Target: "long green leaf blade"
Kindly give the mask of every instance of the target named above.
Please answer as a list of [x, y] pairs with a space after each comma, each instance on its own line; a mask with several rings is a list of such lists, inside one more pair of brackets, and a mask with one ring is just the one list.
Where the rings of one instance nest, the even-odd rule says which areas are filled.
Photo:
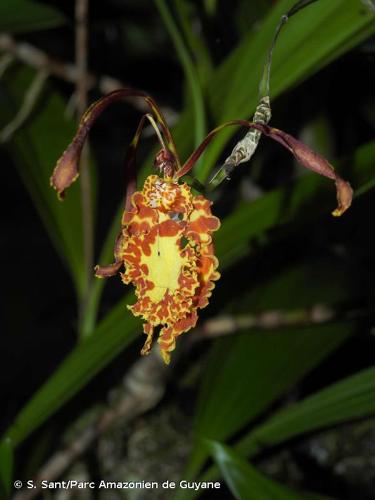
[[[333, 425], [337, 425], [355, 419], [369, 417], [375, 415], [375, 368], [371, 367], [336, 383], [316, 393], [287, 409], [281, 411], [269, 420], [257, 427], [246, 435], [236, 444], [235, 449], [245, 456], [252, 457], [265, 448], [280, 444], [290, 439], [298, 437], [305, 433], [313, 432]], [[212, 480], [219, 476], [217, 467], [210, 467], [199, 480]]]
[[318, 392], [287, 409], [280, 412], [241, 440], [237, 448], [247, 455], [253, 455], [265, 447], [278, 444], [307, 432], [348, 421], [353, 419], [367, 417], [375, 414], [375, 367], [371, 367], [336, 383]]

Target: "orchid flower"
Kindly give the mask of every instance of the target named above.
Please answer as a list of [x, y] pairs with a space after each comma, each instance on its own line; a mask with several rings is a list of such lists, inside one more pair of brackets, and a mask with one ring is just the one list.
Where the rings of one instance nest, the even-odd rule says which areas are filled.
[[[127, 185], [121, 231], [115, 243], [114, 254], [115, 262], [107, 266], [96, 266], [95, 274], [99, 279], [119, 274], [123, 282], [134, 285], [137, 301], [128, 307], [134, 315], [139, 316], [144, 320], [143, 330], [147, 337], [141, 352], [144, 356], [150, 352], [155, 329], [160, 328], [158, 342], [163, 360], [168, 364], [178, 336], [194, 327], [198, 319], [198, 310], [206, 307], [219, 276], [218, 269], [218, 260], [214, 254], [213, 233], [219, 229], [221, 221], [210, 212], [212, 203], [202, 195], [194, 195], [189, 185], [180, 179], [188, 174], [210, 142], [221, 129], [228, 126], [240, 126], [260, 132], [276, 141], [289, 150], [301, 165], [334, 181], [336, 185], [338, 205], [332, 214], [339, 217], [351, 204], [352, 192], [350, 185], [339, 176], [327, 160], [290, 135], [266, 124], [237, 120], [227, 122], [211, 131], [184, 164], [180, 162], [173, 139], [164, 117], [153, 99], [143, 92], [131, 89], [121, 89], [111, 93], [92, 104], [82, 117], [76, 134], [71, 143], [58, 161], [51, 179], [52, 184], [61, 200], [65, 191], [78, 177], [80, 155], [89, 131], [96, 120], [108, 105], [129, 96], [142, 98], [151, 110], [142, 117], [126, 156]], [[136, 191], [135, 156], [142, 130], [147, 119], [156, 132], [161, 148], [155, 159], [155, 166], [159, 174], [148, 176], [141, 190]]]

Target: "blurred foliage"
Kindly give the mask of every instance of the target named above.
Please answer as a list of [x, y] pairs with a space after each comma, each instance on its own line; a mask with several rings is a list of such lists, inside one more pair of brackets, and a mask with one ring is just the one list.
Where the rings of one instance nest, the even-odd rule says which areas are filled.
[[50, 6], [41, 4], [30, 0], [13, 0], [11, 1], [2, 1], [0, 5], [0, 32], [17, 33], [24, 33], [57, 27], [65, 23], [65, 16], [56, 9]]
[[[165, 396], [156, 411], [178, 406], [192, 433], [185, 436], [186, 467], [180, 476], [193, 480], [223, 477], [221, 498], [261, 499], [266, 498], [318, 498], [318, 494], [336, 497], [337, 491], [328, 480], [302, 486], [315, 492], [297, 494], [258, 471], [259, 456], [290, 448], [309, 433], [375, 414], [373, 351], [373, 246], [369, 214], [373, 213], [374, 163], [374, 45], [370, 37], [375, 31], [374, 15], [360, 0], [318, 0], [287, 22], [276, 45], [271, 76], [272, 124], [299, 136], [323, 153], [332, 155], [336, 169], [355, 187], [354, 207], [340, 220], [331, 220], [329, 212], [335, 205], [332, 184], [300, 170], [288, 155], [264, 137], [251, 164], [240, 166], [231, 179], [213, 193], [214, 211], [223, 221], [215, 240], [222, 276], [201, 319], [272, 314], [291, 319], [292, 324], [250, 328], [182, 350], [171, 368]], [[8, 185], [3, 221], [9, 230], [9, 239], [2, 238], [5, 262], [13, 263], [4, 270], [6, 295], [4, 323], [9, 335], [3, 339], [4, 352], [9, 352], [4, 366], [1, 405], [8, 405], [1, 423], [4, 436], [0, 446], [1, 499], [10, 491], [15, 448], [14, 478], [35, 473], [60, 444], [50, 437], [68, 431], [73, 420], [98, 406], [138, 357], [140, 324], [124, 306], [132, 301], [133, 293], [113, 282], [106, 288], [103, 281], [94, 282], [87, 297], [83, 297], [85, 279], [80, 190], [75, 184], [62, 205], [48, 185], [53, 166], [73, 136], [75, 125], [67, 110], [74, 87], [52, 76], [38, 95], [27, 118], [0, 152]], [[112, 1], [91, 3], [89, 65], [94, 74], [110, 74], [129, 85], [150, 91], [157, 101], [172, 109], [173, 132], [181, 158], [186, 158], [207, 130], [229, 119], [249, 118], [256, 107], [259, 82], [266, 54], [279, 18], [295, 1], [163, 1]], [[119, 204], [123, 204], [122, 165], [125, 146], [135, 130], [138, 112], [127, 104], [108, 111], [92, 132], [92, 191], [96, 221], [95, 249], [99, 263], [112, 260], [112, 246], [119, 227]], [[28, 42], [58, 60], [72, 61], [74, 43], [73, 2], [2, 0], [0, 7], [0, 33], [17, 33], [17, 42]], [[10, 122], [22, 105], [38, 71], [0, 52], [0, 127]], [[194, 173], [203, 182], [225, 157], [243, 132], [227, 128], [213, 141]], [[139, 157], [141, 181], [150, 170], [155, 142], [146, 136]], [[328, 320], [312, 318], [311, 309], [318, 305], [332, 311]], [[202, 492], [179, 490], [175, 498], [192, 498]], [[90, 100], [98, 97], [97, 89], [91, 90]]]

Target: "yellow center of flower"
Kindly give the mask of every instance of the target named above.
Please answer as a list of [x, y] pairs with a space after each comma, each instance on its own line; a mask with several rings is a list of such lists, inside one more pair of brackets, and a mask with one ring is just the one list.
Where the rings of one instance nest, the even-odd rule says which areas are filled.
[[184, 258], [181, 257], [179, 247], [177, 242], [180, 235], [168, 237], [166, 236], [161, 237], [157, 236], [155, 243], [151, 245], [151, 255], [147, 256], [143, 255], [141, 262], [146, 265], [149, 271], [147, 277], [154, 285], [153, 290], [148, 290], [146, 294], [152, 301], [156, 303], [162, 300], [167, 290], [172, 294], [179, 288], [178, 280], [180, 272], [184, 263]]

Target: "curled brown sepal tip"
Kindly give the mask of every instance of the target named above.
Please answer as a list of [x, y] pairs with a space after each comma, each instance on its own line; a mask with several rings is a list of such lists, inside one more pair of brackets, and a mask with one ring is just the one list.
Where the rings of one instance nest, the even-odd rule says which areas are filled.
[[308, 146], [290, 135], [280, 130], [271, 127], [263, 126], [261, 129], [264, 134], [274, 139], [288, 149], [299, 163], [306, 168], [335, 181], [337, 196], [338, 206], [331, 214], [336, 217], [341, 216], [351, 205], [353, 195], [353, 191], [349, 183], [341, 178], [334, 169], [334, 168], [323, 156], [309, 148]]
[[111, 277], [117, 274], [123, 263], [121, 262], [116, 262], [114, 263], [109, 265], [103, 266], [98, 266], [100, 265], [95, 266], [95, 277], [100, 278], [104, 278]]
[[79, 177], [79, 162], [82, 145], [74, 141], [73, 141], [68, 147], [58, 161], [50, 179], [50, 184], [57, 192], [58, 200], [63, 200], [65, 196], [65, 190]]
[[339, 177], [337, 177], [336, 182], [337, 196], [338, 206], [332, 213], [333, 217], [338, 217], [342, 215], [350, 206], [352, 201], [353, 194], [353, 190], [350, 184]]

